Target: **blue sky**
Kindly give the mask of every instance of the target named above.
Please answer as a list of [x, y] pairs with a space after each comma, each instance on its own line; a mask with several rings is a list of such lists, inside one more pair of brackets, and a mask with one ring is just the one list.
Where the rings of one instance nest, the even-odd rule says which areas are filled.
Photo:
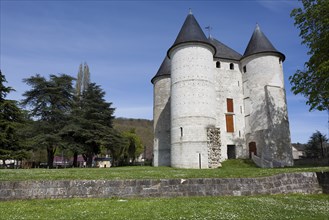
[[188, 13], [190, 7], [202, 28], [209, 25], [213, 28], [211, 32], [212, 36], [239, 52], [243, 54], [257, 22], [263, 31], [277, 49], [286, 55], [284, 66], [285, 80], [292, 142], [306, 143], [312, 133], [318, 130], [325, 134], [328, 133], [328, 116], [326, 112], [308, 111], [309, 107], [305, 105], [305, 99], [300, 96], [296, 96], [291, 93], [288, 77], [294, 73], [297, 68], [303, 68], [304, 63], [307, 59], [307, 48], [300, 44], [299, 31], [293, 24], [293, 19], [289, 17], [292, 9], [301, 6], [298, 1], [290, 0], [200, 1], [72, 1], [50, 0], [46, 1], [0, 0], [0, 67], [8, 82], [17, 91], [10, 94], [9, 98], [21, 101], [23, 92], [30, 88], [21, 81], [37, 73], [47, 77], [51, 74], [65, 73], [76, 77], [80, 63], [87, 62], [90, 68], [91, 80], [100, 85], [105, 92], [107, 101], [112, 102], [116, 110], [115, 117], [140, 118], [152, 119], [153, 87], [150, 80], [157, 71], [168, 49], [174, 41]]

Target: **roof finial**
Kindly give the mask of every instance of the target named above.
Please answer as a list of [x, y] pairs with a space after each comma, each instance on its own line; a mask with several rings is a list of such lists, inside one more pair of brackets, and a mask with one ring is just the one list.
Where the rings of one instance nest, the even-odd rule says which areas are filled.
[[189, 8], [189, 14], [192, 15], [192, 10], [193, 9]]
[[211, 30], [213, 29], [210, 25], [204, 28], [207, 30], [208, 30], [208, 38], [212, 37], [211, 36]]

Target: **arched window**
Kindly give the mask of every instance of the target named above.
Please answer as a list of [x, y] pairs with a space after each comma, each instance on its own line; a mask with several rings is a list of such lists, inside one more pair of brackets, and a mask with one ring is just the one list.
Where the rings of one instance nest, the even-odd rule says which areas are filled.
[[230, 69], [233, 70], [234, 70], [234, 64], [232, 63], [230, 63]]
[[221, 65], [220, 61], [217, 61], [216, 64], [216, 68], [220, 68], [221, 66]]

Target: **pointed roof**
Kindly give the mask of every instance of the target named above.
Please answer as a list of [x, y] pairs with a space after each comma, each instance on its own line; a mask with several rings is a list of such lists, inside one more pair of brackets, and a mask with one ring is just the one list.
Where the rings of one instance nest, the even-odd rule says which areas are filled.
[[221, 58], [235, 60], [239, 61], [241, 59], [242, 55], [224, 44], [216, 39], [212, 37], [209, 37], [209, 42], [215, 46], [216, 48], [216, 52], [214, 56], [216, 58]]
[[244, 57], [246, 57], [254, 54], [266, 52], [273, 52], [279, 54], [283, 60], [285, 59], [285, 55], [275, 49], [275, 48], [269, 40], [265, 35], [260, 29], [259, 25], [257, 24], [252, 36], [250, 40], [243, 56]]
[[170, 58], [169, 54], [172, 49], [177, 46], [181, 44], [191, 42], [196, 43], [202, 43], [207, 44], [213, 48], [216, 49], [212, 44], [210, 44], [207, 38], [191, 11], [190, 12], [186, 18], [184, 23], [174, 43], [168, 51], [167, 54], [169, 58]]
[[151, 79], [151, 82], [154, 83], [155, 78], [162, 76], [170, 76], [170, 68], [171, 66], [169, 58], [166, 56], [163, 61], [155, 76]]

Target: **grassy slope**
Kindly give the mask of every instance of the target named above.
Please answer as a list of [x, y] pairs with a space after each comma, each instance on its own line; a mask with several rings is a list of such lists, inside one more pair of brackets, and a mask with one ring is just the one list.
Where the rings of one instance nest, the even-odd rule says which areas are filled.
[[329, 171], [329, 167], [299, 168], [294, 167], [292, 168], [286, 168], [264, 169], [255, 167], [249, 160], [228, 160], [223, 163], [223, 167], [218, 169], [178, 169], [167, 167], [150, 167], [146, 166], [134, 167], [119, 167], [102, 169], [98, 168], [88, 168], [54, 169], [50, 170], [46, 169], [23, 169], [18, 170], [10, 169], [0, 169], [0, 181], [32, 180], [41, 180], [84, 179], [88, 180], [95, 179], [153, 179], [176, 178], [227, 178], [250, 177], [268, 176], [280, 173], [291, 172], [302, 172], [325, 171]]
[[259, 196], [233, 197], [181, 197], [168, 199], [164, 198], [124, 199], [113, 198], [111, 199], [67, 199], [45, 200], [32, 200], [18, 201], [0, 202], [0, 219], [57, 219], [55, 220], [65, 219], [155, 219], [159, 220], [164, 219], [255, 219], [296, 219], [300, 220], [323, 219], [328, 219], [329, 207], [329, 195], [301, 195], [295, 194], [293, 195]]

